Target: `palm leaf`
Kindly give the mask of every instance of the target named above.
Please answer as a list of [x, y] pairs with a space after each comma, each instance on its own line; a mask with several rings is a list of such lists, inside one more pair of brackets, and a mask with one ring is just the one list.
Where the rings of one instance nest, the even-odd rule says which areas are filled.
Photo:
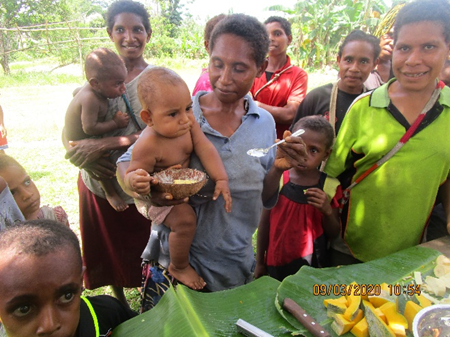
[[290, 336], [291, 332], [311, 336], [297, 320], [279, 306], [285, 298], [289, 297], [298, 303], [330, 332], [332, 336], [336, 336], [329, 327], [330, 320], [326, 316], [326, 311], [322, 303], [324, 298], [337, 297], [332, 294], [328, 296], [313, 296], [313, 284], [349, 284], [353, 282], [364, 284], [397, 283], [416, 270], [425, 271], [430, 269], [439, 253], [435, 250], [421, 247], [414, 247], [367, 263], [342, 267], [318, 269], [304, 267], [296, 274], [287, 278], [281, 283], [269, 277], [263, 277], [249, 284], [230, 290], [212, 293], [200, 293], [180, 285], [175, 290], [172, 286], [164, 295], [155, 308], [118, 326], [114, 331], [113, 336], [139, 337], [144, 336], [181, 336], [185, 337], [196, 336], [242, 336], [237, 331], [235, 323], [240, 318], [275, 336]]

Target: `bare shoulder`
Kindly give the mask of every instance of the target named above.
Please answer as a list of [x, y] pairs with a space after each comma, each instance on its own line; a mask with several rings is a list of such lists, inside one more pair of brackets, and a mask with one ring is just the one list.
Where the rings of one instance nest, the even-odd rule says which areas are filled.
[[146, 151], [150, 151], [157, 148], [158, 137], [157, 135], [152, 128], [147, 126], [148, 127], [145, 127], [140, 136], [136, 142], [133, 149], [133, 154], [136, 153]]

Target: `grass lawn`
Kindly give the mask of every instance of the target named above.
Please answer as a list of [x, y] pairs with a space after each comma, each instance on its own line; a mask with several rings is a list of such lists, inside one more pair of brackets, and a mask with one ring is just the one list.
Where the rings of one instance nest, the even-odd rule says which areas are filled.
[[[79, 236], [78, 199], [76, 185], [78, 169], [64, 159], [65, 150], [61, 142], [61, 131], [63, 127], [65, 111], [72, 97], [72, 91], [85, 82], [77, 65], [49, 71], [55, 67], [46, 61], [23, 64], [11, 64], [12, 74], [9, 78], [0, 74], [0, 103], [5, 114], [4, 119], [8, 134], [9, 149], [5, 151], [22, 164], [35, 182], [41, 194], [41, 205], [62, 206], [68, 214], [71, 227]], [[185, 80], [190, 88], [193, 88], [205, 61], [179, 62], [172, 61], [167, 63], [158, 61], [152, 63], [169, 66], [177, 71]], [[309, 75], [309, 85], [310, 89], [331, 81], [335, 78], [335, 74], [314, 73]], [[132, 308], [137, 310], [139, 306], [139, 295], [136, 289], [131, 289], [126, 292]], [[86, 294], [111, 293], [108, 287], [104, 287]]]

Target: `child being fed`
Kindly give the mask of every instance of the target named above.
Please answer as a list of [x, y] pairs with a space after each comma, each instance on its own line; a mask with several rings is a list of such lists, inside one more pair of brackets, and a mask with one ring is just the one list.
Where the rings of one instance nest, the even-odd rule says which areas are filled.
[[[124, 179], [126, 185], [133, 191], [142, 196], [150, 194], [150, 183], [153, 178], [149, 174], [163, 170], [176, 165], [187, 168], [193, 151], [200, 159], [210, 177], [215, 182], [214, 201], [222, 194], [225, 201], [225, 208], [227, 212], [231, 212], [231, 197], [228, 185], [228, 177], [218, 153], [216, 149], [203, 133], [195, 119], [192, 110], [192, 99], [186, 84], [179, 75], [168, 69], [160, 67], [153, 67], [142, 74], [139, 80], [137, 89], [139, 98], [142, 105], [141, 118], [147, 125], [133, 148], [131, 161]], [[200, 289], [205, 286], [205, 282], [189, 264], [189, 249], [194, 237], [197, 218], [192, 207], [185, 203], [173, 206], [161, 207], [147, 205], [142, 212], [147, 217], [157, 224], [163, 223], [171, 229], [169, 240], [169, 249], [171, 260], [169, 267], [170, 274], [182, 283], [194, 289]]]

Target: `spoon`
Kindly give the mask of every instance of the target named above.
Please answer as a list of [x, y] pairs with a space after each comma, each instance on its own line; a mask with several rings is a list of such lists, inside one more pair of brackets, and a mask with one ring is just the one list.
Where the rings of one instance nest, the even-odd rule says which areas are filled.
[[[256, 157], [260, 157], [264, 156], [268, 153], [270, 149], [286, 141], [285, 140], [284, 138], [283, 140], [279, 141], [276, 143], [275, 143], [269, 147], [264, 149], [260, 148], [256, 148], [248, 150], [247, 153], [248, 155]], [[300, 129], [290, 135], [292, 137], [299, 136], [305, 132], [305, 130], [304, 129]]]

